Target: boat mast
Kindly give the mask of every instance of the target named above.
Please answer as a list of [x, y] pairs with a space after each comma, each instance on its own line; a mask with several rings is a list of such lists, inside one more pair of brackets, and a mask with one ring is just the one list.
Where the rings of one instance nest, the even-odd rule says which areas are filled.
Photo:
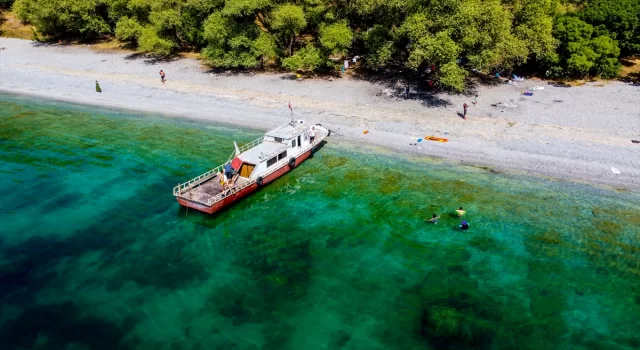
[[295, 127], [296, 125], [295, 121], [294, 120], [293, 112], [290, 101], [289, 100], [289, 104], [288, 106], [290, 110], [290, 117], [291, 119], [290, 124]]

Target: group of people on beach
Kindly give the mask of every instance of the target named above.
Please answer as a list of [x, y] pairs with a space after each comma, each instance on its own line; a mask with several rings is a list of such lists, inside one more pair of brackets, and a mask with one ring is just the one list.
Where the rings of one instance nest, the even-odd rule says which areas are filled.
[[[467, 221], [463, 219], [458, 227], [462, 230], [467, 230], [469, 229], [469, 225]], [[437, 224], [440, 217], [436, 214], [433, 214], [432, 218], [426, 221], [431, 222], [429, 223]], [[467, 212], [462, 208], [464, 207], [459, 207], [459, 209], [455, 210], [456, 213], [458, 217], [462, 217]]]

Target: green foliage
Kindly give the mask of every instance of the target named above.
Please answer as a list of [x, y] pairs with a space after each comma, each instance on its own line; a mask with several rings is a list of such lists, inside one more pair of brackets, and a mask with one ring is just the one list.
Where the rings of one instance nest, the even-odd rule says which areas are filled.
[[[430, 77], [442, 88], [457, 91], [463, 90], [468, 70], [477, 69], [485, 72], [524, 69], [530, 72], [546, 72], [550, 75], [614, 77], [619, 70], [618, 56], [640, 53], [640, 0], [300, 0], [296, 1], [284, 0], [16, 0], [12, 7], [22, 20], [34, 24], [38, 32], [50, 37], [69, 36], [90, 39], [112, 33], [120, 40], [137, 44], [140, 52], [166, 56], [181, 50], [201, 50], [203, 58], [212, 66], [231, 68], [251, 68], [271, 63], [291, 70], [314, 71], [330, 66], [328, 56], [363, 56], [365, 66], [374, 70], [407, 67], [422, 75], [426, 66], [436, 65], [437, 69]], [[0, 0], [0, 7], [10, 3], [14, 0]]]
[[11, 7], [14, 1], [15, 0], [0, 0], [0, 8], [3, 8], [7, 9]]
[[445, 89], [450, 90], [457, 92], [462, 92], [465, 88], [465, 79], [467, 75], [467, 71], [459, 66], [454, 62], [448, 62], [440, 67], [437, 74], [438, 78], [438, 85]]
[[363, 35], [364, 46], [366, 51], [368, 54], [365, 59], [366, 65], [368, 67], [377, 70], [385, 66], [390, 63], [396, 50], [395, 49], [394, 41], [391, 40], [389, 30], [381, 25], [375, 25]]
[[293, 46], [296, 40], [297, 35], [306, 27], [307, 23], [303, 9], [296, 5], [286, 4], [278, 7], [272, 14], [271, 27], [280, 38], [280, 40], [283, 44], [282, 49], [287, 51], [288, 55], [293, 55], [294, 50]]
[[353, 38], [353, 33], [344, 20], [330, 25], [321, 26], [319, 33], [319, 40], [322, 46], [332, 54], [336, 54], [345, 55], [352, 44]]
[[276, 59], [278, 55], [277, 51], [277, 47], [274, 38], [270, 35], [266, 33], [261, 33], [258, 37], [253, 44], [253, 50], [256, 55], [261, 58], [262, 66], [265, 60], [272, 60]]
[[262, 9], [272, 6], [272, 0], [226, 0], [222, 13], [227, 16], [250, 16], [255, 14]]
[[65, 35], [80, 36], [87, 38], [94, 38], [102, 34], [111, 33], [111, 27], [98, 11], [99, 7], [104, 5], [104, 0], [17, 0], [14, 4], [14, 9], [19, 18], [24, 21], [33, 24], [41, 33], [53, 36], [61, 36]]
[[582, 19], [595, 27], [601, 27], [611, 33], [611, 38], [617, 40], [621, 48], [625, 54], [635, 54], [640, 53], [640, 0], [592, 0], [579, 14]]
[[[254, 67], [258, 65], [258, 58], [264, 58], [265, 54], [270, 54], [268, 45], [268, 38], [262, 38], [258, 44], [256, 41], [259, 37], [259, 30], [254, 26], [244, 26], [232, 19], [224, 16], [222, 12], [218, 11], [210, 15], [204, 23], [204, 39], [208, 44], [202, 53], [211, 65], [217, 67], [248, 68]], [[259, 49], [255, 46], [258, 45]]]
[[596, 75], [606, 77], [614, 77], [618, 74], [620, 67], [618, 62], [618, 58], [620, 51], [617, 42], [607, 35], [599, 35], [594, 37], [595, 32], [593, 26], [572, 15], [559, 16], [556, 24], [555, 35], [560, 41], [559, 53], [560, 57], [560, 67], [566, 67], [567, 72], [571, 75], [582, 77], [589, 75]]
[[322, 67], [328, 66], [328, 62], [327, 59], [318, 48], [316, 48], [313, 44], [309, 43], [294, 55], [283, 60], [282, 65], [286, 69], [294, 71], [314, 71]]
[[176, 47], [175, 43], [169, 40], [160, 37], [154, 29], [149, 27], [145, 27], [141, 29], [141, 30], [137, 40], [138, 44], [138, 48], [140, 52], [153, 54], [161, 56], [167, 56], [171, 55], [174, 51]]
[[442, 31], [433, 36], [429, 36], [420, 38], [411, 51], [406, 65], [413, 69], [417, 69], [423, 63], [434, 64], [439, 65], [455, 61], [461, 51], [461, 47], [452, 40], [447, 32]]
[[136, 20], [128, 17], [123, 17], [116, 23], [115, 33], [116, 37], [120, 40], [125, 41], [131, 41], [136, 42], [139, 35], [140, 35], [143, 28]]
[[296, 5], [286, 4], [278, 7], [272, 14], [273, 17], [271, 27], [275, 30], [279, 30], [288, 33], [297, 34], [306, 27], [307, 23], [303, 9]]
[[553, 26], [554, 2], [550, 0], [523, 0], [516, 3], [514, 14], [514, 32], [515, 36], [526, 44], [532, 58], [540, 62], [551, 61], [556, 61], [556, 56], [555, 52], [557, 45], [557, 41], [553, 36]]

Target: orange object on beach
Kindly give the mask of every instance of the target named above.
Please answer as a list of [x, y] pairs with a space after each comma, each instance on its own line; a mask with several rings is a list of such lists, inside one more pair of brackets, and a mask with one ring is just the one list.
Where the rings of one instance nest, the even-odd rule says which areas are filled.
[[428, 140], [440, 142], [448, 142], [448, 139], [444, 138], [437, 137], [433, 136], [427, 136], [423, 139]]
[[363, 134], [367, 134], [370, 132], [368, 130], [364, 130], [363, 133]]

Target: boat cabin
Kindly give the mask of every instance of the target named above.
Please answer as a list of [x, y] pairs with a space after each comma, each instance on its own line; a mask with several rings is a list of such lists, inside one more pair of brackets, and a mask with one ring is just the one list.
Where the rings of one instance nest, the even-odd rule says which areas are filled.
[[237, 155], [232, 162], [232, 167], [237, 171], [240, 176], [251, 180], [255, 180], [261, 176], [263, 177], [273, 169], [274, 170], [287, 163], [292, 158], [296, 158], [306, 149], [311, 145], [309, 134], [312, 126], [309, 126], [301, 122], [290, 123], [267, 132], [261, 143]]

